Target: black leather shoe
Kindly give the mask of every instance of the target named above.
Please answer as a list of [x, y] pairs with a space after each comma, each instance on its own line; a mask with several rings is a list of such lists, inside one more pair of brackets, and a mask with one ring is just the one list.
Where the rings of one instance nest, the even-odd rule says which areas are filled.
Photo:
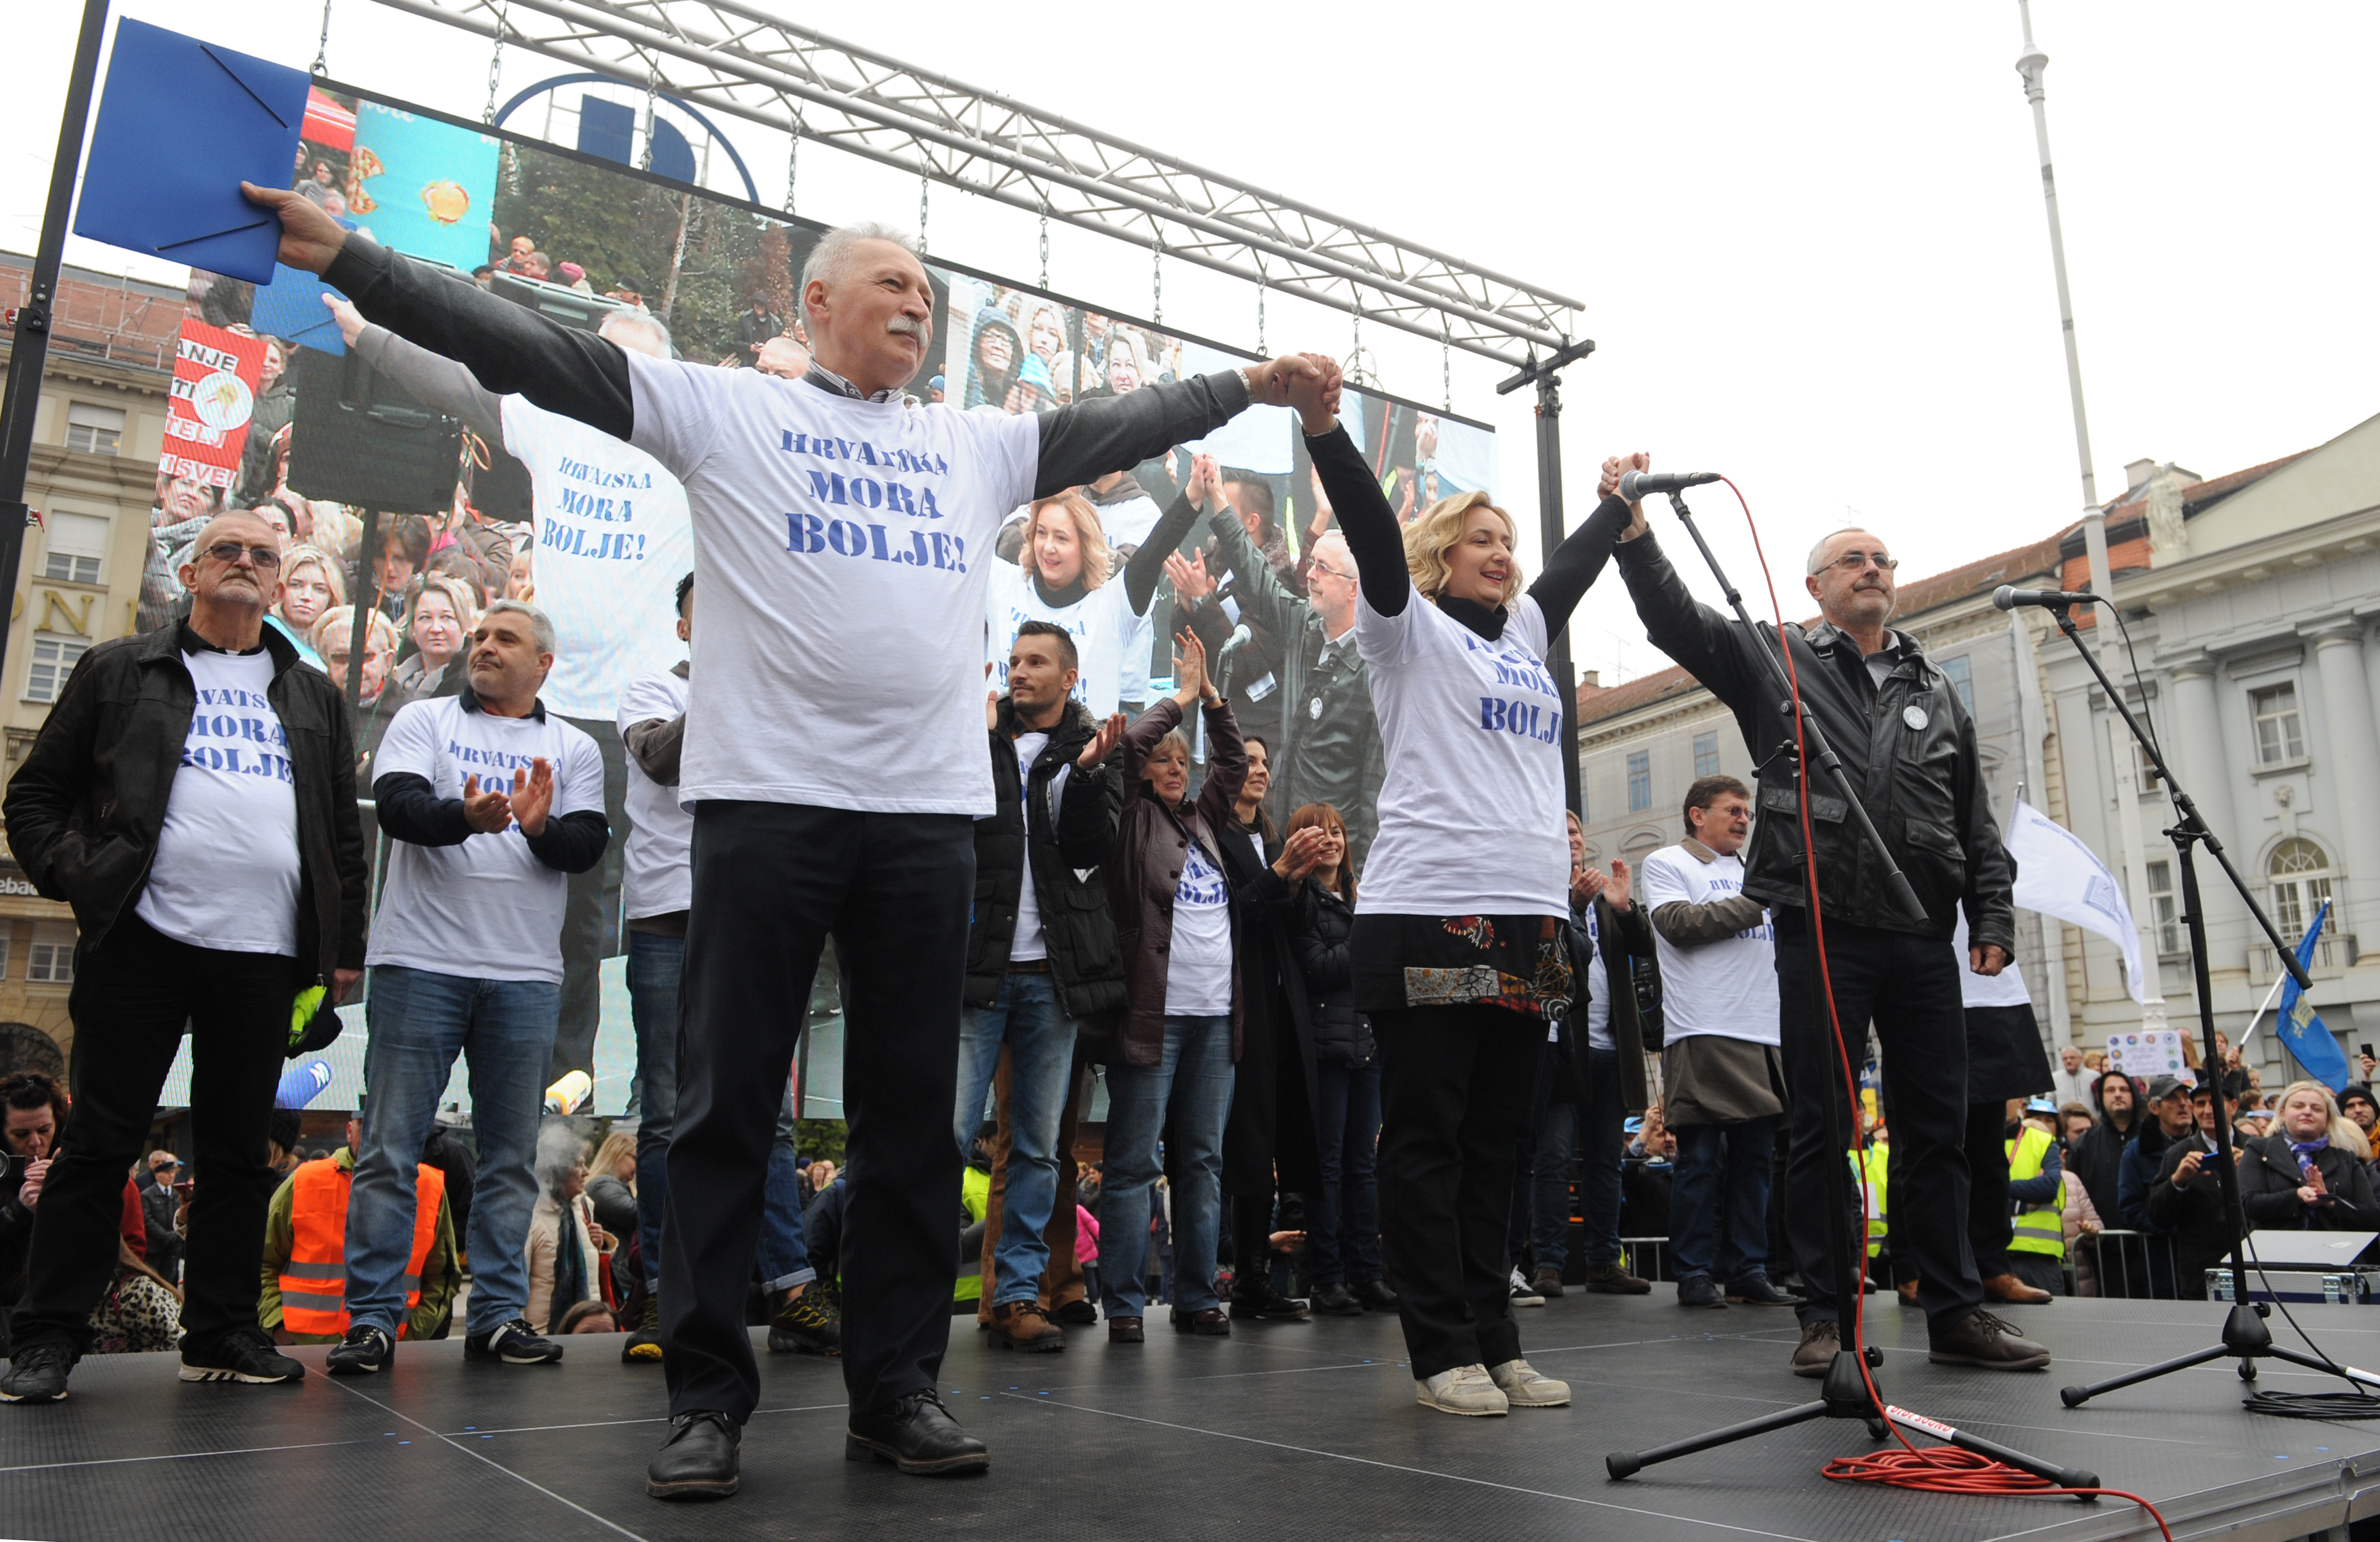
[[1929, 1338], [1929, 1359], [1932, 1363], [1964, 1365], [2000, 1370], [2028, 1370], [2047, 1366], [2052, 1357], [2045, 1345], [2020, 1336], [2010, 1324], [1985, 1311], [1976, 1311], [1945, 1332]]
[[1191, 1312], [1176, 1309], [1171, 1313], [1172, 1325], [1176, 1332], [1200, 1336], [1227, 1337], [1232, 1332], [1230, 1317], [1220, 1307]]
[[1268, 1281], [1259, 1288], [1244, 1294], [1234, 1290], [1229, 1313], [1235, 1319], [1269, 1318], [1277, 1320], [1304, 1321], [1310, 1317], [1310, 1310], [1305, 1301], [1285, 1295], [1274, 1290]]
[[664, 1500], [722, 1499], [735, 1494], [739, 1481], [740, 1427], [725, 1412], [696, 1411], [673, 1416], [671, 1433], [648, 1468], [647, 1491], [650, 1496]]
[[1349, 1291], [1343, 1283], [1334, 1281], [1316, 1287], [1311, 1302], [1312, 1311], [1325, 1315], [1345, 1317], [1361, 1316], [1366, 1308]]
[[1108, 1319], [1109, 1336], [1111, 1343], [1145, 1343], [1144, 1319], [1139, 1317], [1116, 1317]]
[[1791, 1305], [1800, 1304], [1801, 1298], [1777, 1287], [1763, 1271], [1755, 1271], [1730, 1281], [1725, 1286], [1725, 1299], [1729, 1304], [1765, 1305]]
[[1366, 1311], [1390, 1313], [1398, 1311], [1399, 1300], [1397, 1293], [1383, 1281], [1372, 1280], [1350, 1287], [1350, 1293]]
[[966, 1434], [947, 1411], [936, 1391], [929, 1390], [898, 1399], [887, 1408], [868, 1415], [853, 1414], [847, 1428], [845, 1458], [855, 1461], [880, 1460], [892, 1463], [904, 1474], [941, 1475], [980, 1472], [989, 1468], [989, 1452], [983, 1441]]
[[1061, 1305], [1053, 1314], [1054, 1320], [1065, 1326], [1089, 1326], [1099, 1322], [1098, 1309], [1087, 1299], [1077, 1298]]

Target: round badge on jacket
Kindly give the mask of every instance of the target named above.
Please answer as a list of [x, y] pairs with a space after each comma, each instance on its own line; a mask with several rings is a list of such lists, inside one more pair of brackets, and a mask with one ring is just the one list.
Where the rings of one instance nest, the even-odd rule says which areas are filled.
[[1902, 715], [1905, 722], [1912, 730], [1924, 730], [1930, 721], [1928, 715], [1922, 707], [1912, 704], [1905, 708]]
[[1323, 707], [1321, 698], [1318, 697], [1311, 699], [1309, 705], [1309, 718], [1318, 722]]

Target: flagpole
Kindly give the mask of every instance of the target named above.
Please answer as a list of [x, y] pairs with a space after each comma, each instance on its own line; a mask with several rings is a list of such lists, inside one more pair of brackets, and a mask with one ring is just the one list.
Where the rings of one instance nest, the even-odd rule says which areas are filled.
[[2271, 1007], [2288, 979], [2287, 974], [2283, 972], [2277, 976], [2271, 989], [2243, 1033], [2237, 1048], [2244, 1051], [2247, 1043], [2261, 1022], [2262, 1017]]

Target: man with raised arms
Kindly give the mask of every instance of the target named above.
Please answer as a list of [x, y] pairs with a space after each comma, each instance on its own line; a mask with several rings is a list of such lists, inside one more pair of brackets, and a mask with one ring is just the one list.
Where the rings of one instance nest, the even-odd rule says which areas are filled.
[[849, 1453], [923, 1474], [982, 1470], [989, 1455], [942, 1408], [935, 1383], [948, 1338], [952, 1215], [960, 1161], [949, 1136], [974, 868], [973, 821], [995, 810], [980, 722], [985, 588], [998, 524], [1017, 506], [1211, 432], [1247, 406], [1319, 389], [1316, 366], [1290, 358], [1036, 414], [970, 414], [901, 395], [927, 357], [935, 309], [927, 270], [904, 238], [873, 225], [828, 232], [807, 259], [798, 294], [814, 362], [800, 381], [651, 359], [535, 314], [347, 233], [297, 194], [243, 186], [249, 199], [279, 212], [282, 262], [325, 275], [370, 322], [468, 366], [482, 385], [588, 423], [650, 453], [686, 485], [706, 594], [679, 795], [697, 806], [662, 1296], [672, 1428], [647, 1480], [656, 1497], [720, 1497], [735, 1491], [739, 1434], [759, 1391], [741, 1303], [756, 1245], [765, 1159], [799, 1020], [782, 1004], [802, 999], [826, 936], [834, 936], [847, 990], [846, 1095], [855, 1185], [843, 1249]]

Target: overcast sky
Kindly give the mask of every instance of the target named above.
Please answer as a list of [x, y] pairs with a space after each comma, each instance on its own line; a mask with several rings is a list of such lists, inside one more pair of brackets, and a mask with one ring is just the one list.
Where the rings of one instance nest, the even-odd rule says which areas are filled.
[[[1290, 7], [1220, 0], [1196, 12], [1069, 0], [1001, 8], [918, 1], [834, 10], [836, 34], [1577, 297], [1598, 353], [1570, 371], [1564, 424], [1571, 521], [1585, 517], [1604, 454], [1646, 447], [1659, 467], [1725, 469], [1752, 499], [1781, 581], [1795, 584], [1808, 544], [1856, 510], [1902, 557], [1904, 580], [2046, 536], [2073, 516], [2081, 499], [2030, 115], [2013, 65], [2022, 42], [2015, 0], [1946, 5], [1714, 3]], [[2380, 52], [2380, 6], [2311, 1], [2251, 7], [2181, 0], [2035, 0], [2101, 498], [2121, 490], [2126, 461], [2168, 458], [2208, 477], [2321, 443], [2379, 409], [2369, 67]], [[483, 42], [362, 0], [336, 0], [328, 57], [334, 76], [396, 97], [475, 115], [486, 94]], [[0, 245], [33, 249], [78, 6], [28, 6], [13, 22], [18, 132], [0, 154]], [[303, 67], [313, 56], [320, 8], [285, 0], [123, 0], [116, 10]], [[1038, 267], [1031, 222], [940, 192], [929, 230], [937, 252], [1029, 280]], [[1505, 502], [1534, 528], [1536, 470], [1526, 405], [1493, 395], [1494, 366], [1456, 356], [1454, 407], [1500, 429]], [[803, 164], [804, 214], [916, 223], [916, 188], [817, 151]], [[1052, 287], [1146, 313], [1148, 254], [1062, 230], [1052, 240]], [[1615, 582], [1603, 583], [1574, 624], [1581, 667], [1658, 668]], [[1254, 297], [1171, 265], [1166, 321], [1253, 346]], [[1386, 387], [1428, 402], [1440, 397], [1439, 350], [1385, 344], [1374, 327]], [[1344, 352], [1347, 320], [1273, 302], [1272, 345]], [[1732, 500], [1716, 488], [1696, 502], [1747, 592], [1758, 586]], [[782, 141], [741, 124], [729, 128], [772, 201], [783, 188]], [[516, 53], [504, 67], [504, 93], [563, 67]], [[127, 256], [78, 239], [68, 260], [114, 272]]]

